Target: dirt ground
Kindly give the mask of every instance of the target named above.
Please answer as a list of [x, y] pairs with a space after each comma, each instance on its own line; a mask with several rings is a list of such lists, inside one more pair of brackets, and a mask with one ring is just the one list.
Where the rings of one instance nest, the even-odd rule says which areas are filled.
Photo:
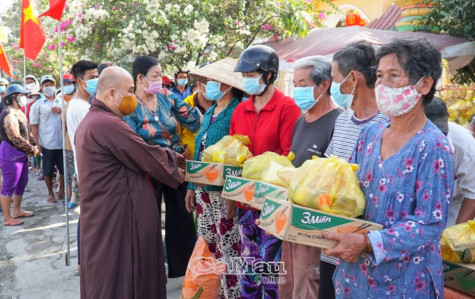
[[[44, 181], [38, 181], [36, 175], [30, 172], [28, 185], [22, 203], [22, 209], [36, 213], [34, 217], [24, 219], [24, 226], [7, 227], [3, 226], [3, 213], [0, 228], [0, 299], [30, 299], [79, 298], [79, 276], [76, 272], [77, 264], [77, 223], [79, 216], [71, 211], [69, 218], [69, 234], [71, 258], [71, 265], [66, 267], [65, 260], [67, 249], [66, 218], [63, 202], [59, 200], [57, 204], [46, 203], [47, 193]], [[169, 279], [167, 286], [168, 298], [179, 298], [183, 278]]]

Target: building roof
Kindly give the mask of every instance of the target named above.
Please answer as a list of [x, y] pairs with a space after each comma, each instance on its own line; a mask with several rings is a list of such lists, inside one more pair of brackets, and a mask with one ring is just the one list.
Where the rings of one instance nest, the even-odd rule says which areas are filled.
[[401, 19], [401, 14], [402, 10], [399, 6], [392, 4], [382, 16], [371, 21], [367, 28], [376, 29], [389, 30], [395, 28], [395, 23]]

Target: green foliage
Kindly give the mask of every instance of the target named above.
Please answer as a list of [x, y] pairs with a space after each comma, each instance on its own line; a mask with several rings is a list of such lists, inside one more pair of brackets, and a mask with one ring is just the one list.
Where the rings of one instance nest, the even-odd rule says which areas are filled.
[[[134, 58], [139, 55], [148, 55], [156, 57], [161, 61], [164, 71], [170, 74], [179, 69], [189, 70], [207, 61], [211, 62], [227, 56], [238, 56], [241, 51], [257, 41], [279, 40], [292, 36], [305, 36], [310, 29], [321, 25], [320, 20], [315, 11], [311, 0], [132, 0], [101, 1], [95, 0], [68, 0], [63, 22], [69, 22], [62, 33], [65, 44], [65, 58], [68, 64], [83, 57], [99, 62], [110, 61], [129, 69]], [[53, 54], [56, 50], [47, 50], [55, 41], [54, 25], [47, 24], [46, 18], [42, 18], [49, 39], [42, 53], [46, 52], [48, 57], [38, 58], [37, 63], [44, 67], [37, 72], [43, 72], [49, 61], [57, 61]], [[13, 8], [6, 14], [12, 17], [6, 22], [9, 27], [16, 28], [12, 33], [12, 41], [19, 43], [19, 33], [19, 5], [21, 1], [17, 0]], [[16, 52], [15, 47], [10, 47], [15, 61], [14, 68], [22, 68], [17, 60], [22, 57], [22, 50]], [[70, 43], [66, 38], [75, 39]], [[330, 0], [323, 0], [331, 5]]]
[[[457, 36], [466, 38], [469, 42], [475, 40], [475, 1], [471, 0], [432, 0], [425, 2], [433, 4], [433, 8], [429, 14], [425, 15], [422, 19], [421, 31]], [[457, 71], [453, 78], [458, 84], [473, 84], [475, 81], [475, 66], [473, 61], [465, 67], [458, 70]]]

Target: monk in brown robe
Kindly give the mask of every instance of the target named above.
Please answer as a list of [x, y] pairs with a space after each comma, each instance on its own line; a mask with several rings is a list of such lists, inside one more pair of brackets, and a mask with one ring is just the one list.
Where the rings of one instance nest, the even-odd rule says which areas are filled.
[[178, 168], [184, 161], [182, 156], [171, 150], [146, 144], [121, 118], [135, 109], [134, 83], [129, 73], [120, 67], [109, 67], [103, 71], [99, 79], [96, 99], [92, 103], [92, 107], [79, 126], [75, 135], [79, 181], [81, 185], [80, 243], [81, 273], [80, 287], [82, 299], [101, 298], [99, 299], [166, 298], [166, 281], [161, 232], [161, 222], [152, 188], [145, 174], [175, 189], [184, 181], [184, 171]]

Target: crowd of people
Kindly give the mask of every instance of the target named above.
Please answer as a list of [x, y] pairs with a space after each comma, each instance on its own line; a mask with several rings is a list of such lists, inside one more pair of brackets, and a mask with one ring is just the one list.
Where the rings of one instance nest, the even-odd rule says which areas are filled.
[[[262, 45], [252, 46], [243, 51], [238, 60], [228, 57], [213, 63], [207, 63], [192, 71], [175, 73], [174, 81], [163, 75], [160, 63], [154, 57], [140, 56], [134, 61], [131, 73], [111, 63], [99, 64], [85, 60], [79, 60], [63, 78], [63, 89], [58, 91], [55, 79], [47, 74], [38, 81], [34, 76], [26, 76], [23, 87], [0, 78], [0, 94], [3, 106], [0, 115], [0, 160], [3, 179], [1, 202], [6, 226], [22, 225], [21, 218], [32, 217], [33, 213], [21, 209], [21, 201], [28, 179], [29, 166], [41, 169], [48, 192], [48, 204], [65, 198], [71, 207], [80, 203], [81, 211], [78, 232], [81, 298], [166, 298], [166, 279], [184, 275], [198, 236], [203, 236], [213, 256], [229, 265], [238, 257], [243, 261], [240, 271], [223, 275], [218, 298], [443, 298], [443, 278], [440, 238], [446, 226], [475, 218], [475, 139], [469, 130], [449, 121], [446, 103], [435, 96], [436, 85], [442, 73], [440, 52], [425, 40], [397, 39], [376, 49], [367, 42], [352, 43], [338, 51], [331, 59], [321, 56], [305, 57], [295, 62], [293, 99], [275, 87], [279, 74], [279, 57], [272, 48]], [[250, 138], [249, 149], [255, 157], [268, 151], [283, 155], [295, 152], [294, 166], [298, 167], [313, 156], [325, 158], [334, 155], [359, 165], [357, 176], [366, 200], [364, 219], [384, 225], [382, 230], [365, 233], [325, 233], [325, 238], [338, 241], [338, 246], [328, 250], [284, 241], [264, 232], [258, 225], [260, 211], [221, 197], [222, 187], [184, 182], [185, 160], [202, 160], [204, 151], [225, 135], [244, 134]], [[272, 268], [256, 273], [255, 263], [271, 264], [282, 261], [286, 270]], [[63, 168], [62, 112], [66, 121], [66, 164]], [[161, 218], [162, 200], [165, 205], [165, 238], [162, 242]], [[59, 192], [55, 194], [53, 188], [55, 174], [59, 182]]]

